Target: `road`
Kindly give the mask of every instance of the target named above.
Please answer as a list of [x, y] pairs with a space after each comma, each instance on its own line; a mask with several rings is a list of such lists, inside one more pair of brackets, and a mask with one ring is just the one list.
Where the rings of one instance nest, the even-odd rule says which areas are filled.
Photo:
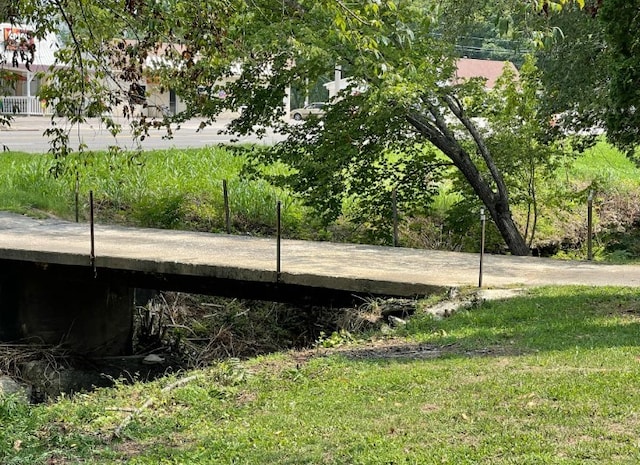
[[[232, 142], [234, 137], [219, 133], [228, 125], [229, 119], [222, 120], [198, 132], [201, 120], [195, 119], [182, 124], [180, 130], [174, 131], [172, 139], [166, 139], [164, 130], [150, 130], [150, 136], [141, 143], [144, 150], [150, 150], [176, 148], [195, 148]], [[8, 150], [32, 153], [43, 153], [48, 151], [50, 146], [49, 139], [42, 134], [51, 124], [51, 117], [33, 116], [35, 117], [17, 116], [12, 123], [10, 128], [1, 128], [0, 133], [0, 144], [6, 146]], [[64, 121], [57, 121], [63, 128], [70, 129], [70, 145], [72, 149], [84, 142], [89, 150], [102, 150], [114, 145], [124, 148], [135, 148], [128, 126], [127, 120], [122, 119], [118, 121], [123, 127], [123, 133], [116, 138], [112, 136], [104, 125], [97, 119], [90, 119], [85, 123], [80, 125], [72, 126]], [[262, 140], [254, 136], [240, 138], [238, 142], [272, 144], [282, 138], [269, 130]]]

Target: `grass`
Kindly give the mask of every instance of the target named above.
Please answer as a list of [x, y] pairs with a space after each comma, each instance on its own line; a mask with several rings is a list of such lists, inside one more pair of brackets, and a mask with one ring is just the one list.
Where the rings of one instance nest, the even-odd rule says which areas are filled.
[[[379, 336], [331, 350], [320, 348], [304, 352], [279, 353], [244, 361], [230, 360], [204, 370], [178, 375], [190, 381], [163, 392], [162, 388], [176, 381], [172, 378], [83, 394], [48, 405], [28, 406], [5, 399], [0, 402], [0, 462], [5, 464], [46, 463], [208, 464], [212, 463], [283, 464], [495, 463], [500, 464], [546, 463], [569, 464], [598, 463], [637, 463], [640, 458], [640, 397], [636, 391], [640, 375], [640, 351], [636, 342], [640, 328], [640, 297], [635, 289], [544, 288], [510, 300], [484, 303], [481, 307], [438, 322], [425, 315], [414, 316], [407, 327], [390, 336]], [[134, 416], [118, 440], [107, 440], [119, 425], [150, 398], [149, 406]]]
[[90, 190], [94, 192], [98, 221], [126, 223], [149, 227], [179, 228], [222, 232], [225, 228], [223, 190], [223, 181], [227, 179], [232, 228], [244, 232], [267, 233], [275, 229], [276, 204], [279, 199], [283, 204], [283, 225], [287, 231], [296, 231], [302, 227], [305, 212], [300, 203], [292, 194], [270, 186], [264, 181], [241, 178], [243, 158], [221, 148], [210, 147], [202, 149], [179, 149], [144, 152], [135, 156], [126, 153], [112, 154], [94, 152], [70, 156], [65, 165], [67, 173], [57, 179], [48, 174], [54, 163], [49, 156], [17, 153], [0, 153], [0, 209], [38, 215], [49, 214], [69, 219], [75, 216], [75, 187], [77, 170], [80, 190], [80, 216], [85, 220], [88, 216], [88, 198]]
[[616, 187], [620, 187], [621, 183], [628, 187], [636, 187], [640, 186], [640, 172], [637, 165], [623, 153], [602, 140], [593, 147], [588, 150], [572, 164], [569, 173], [572, 178], [579, 179], [587, 182], [591, 181], [601, 186]]
[[19, 153], [5, 153], [0, 154], [0, 208], [4, 210], [36, 213], [51, 212], [63, 216], [71, 215], [71, 196], [67, 184], [46, 175], [51, 165], [51, 159], [45, 155], [34, 155]]

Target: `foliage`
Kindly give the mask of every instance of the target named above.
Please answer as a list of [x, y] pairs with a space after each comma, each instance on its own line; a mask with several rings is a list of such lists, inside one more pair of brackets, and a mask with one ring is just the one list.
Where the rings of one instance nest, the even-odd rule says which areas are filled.
[[[423, 314], [410, 320], [403, 337], [380, 338], [353, 344], [345, 340], [340, 348], [276, 354], [242, 362], [234, 360], [176, 377], [59, 399], [50, 405], [24, 406], [10, 413], [0, 433], [0, 460], [6, 464], [54, 462], [155, 464], [162, 463], [383, 463], [574, 463], [615, 461], [620, 463], [635, 462], [638, 398], [635, 394], [639, 371], [636, 358], [640, 305], [635, 289], [570, 287], [539, 289], [521, 297], [487, 303], [440, 321]], [[114, 441], [107, 440], [132, 410], [149, 403], [153, 408], [142, 409]]]
[[592, 0], [581, 8], [568, 6], [550, 16], [549, 20], [553, 28], [560, 32], [550, 46], [540, 52], [541, 66], [545, 72], [545, 81], [549, 97], [548, 114], [556, 115], [559, 126], [566, 130], [577, 131], [592, 131], [598, 128], [604, 128], [610, 141], [633, 156], [633, 150], [640, 140], [639, 123], [637, 108], [640, 97], [637, 85], [640, 79], [637, 49], [640, 43], [638, 39], [640, 27], [638, 12], [640, 4], [636, 1], [612, 1]]
[[[538, 52], [537, 56], [544, 88], [543, 109], [550, 121], [554, 122], [556, 129], [572, 133], [581, 132], [591, 133], [596, 129], [603, 127], [603, 121], [608, 108], [607, 95], [609, 55], [601, 22], [596, 20], [584, 10], [574, 7], [568, 7], [548, 18], [550, 26], [558, 32]], [[594, 141], [593, 137], [587, 143]]]
[[[392, 108], [369, 109], [366, 99], [361, 99], [352, 111], [346, 105], [347, 100], [336, 102], [334, 106], [343, 109], [335, 114], [336, 108], [332, 109], [320, 126], [318, 120], [310, 121], [293, 129], [289, 139], [272, 150], [264, 150], [252, 158], [258, 167], [277, 162], [284, 162], [292, 171], [269, 177], [270, 181], [299, 193], [305, 201], [317, 211], [325, 224], [329, 224], [343, 214], [354, 224], [365, 224], [374, 241], [388, 242], [393, 216], [392, 208], [394, 191], [398, 210], [408, 215], [425, 210], [433, 195], [437, 192], [442, 166], [436, 151], [417, 142], [411, 137], [398, 138], [396, 134], [404, 123]], [[350, 119], [345, 120], [341, 115], [342, 111], [352, 112]]]
[[638, 52], [640, 48], [640, 2], [634, 1], [607, 0], [598, 11], [598, 18], [603, 23], [606, 40], [611, 56], [611, 64], [608, 75], [609, 79], [608, 98], [609, 107], [606, 116], [607, 133], [611, 140], [616, 142], [619, 146], [630, 150], [640, 142], [640, 116], [637, 110], [640, 103], [640, 60]]
[[562, 164], [566, 164], [573, 154], [567, 140], [559, 141], [549, 136], [551, 128], [540, 97], [544, 88], [534, 60], [531, 56], [526, 56], [517, 81], [514, 76], [513, 70], [507, 69], [496, 85], [498, 91], [494, 96], [489, 116], [493, 134], [487, 139], [497, 163], [501, 166], [510, 189], [511, 201], [525, 212], [524, 235], [530, 247], [534, 242], [538, 220], [543, 216], [543, 205], [550, 206], [552, 199], [544, 199], [544, 194], [555, 196], [555, 192], [541, 187], [548, 185], [555, 172]]
[[[258, 161], [280, 160], [291, 168], [290, 176], [281, 179], [319, 211], [321, 219], [335, 219], [345, 200], [357, 193], [355, 217], [389, 209], [388, 193], [397, 184], [400, 201], [417, 197], [411, 207], [424, 208], [439, 167], [425, 146], [438, 148], [460, 172], [487, 209], [508, 247], [516, 254], [528, 254], [528, 248], [512, 218], [508, 185], [475, 121], [468, 114], [464, 99], [478, 90], [478, 83], [454, 80], [457, 38], [486, 15], [531, 17], [541, 5], [507, 0], [497, 7], [489, 2], [369, 1], [354, 5], [333, 1], [204, 1], [186, 4], [178, 0], [158, 3], [128, 2], [51, 3], [44, 8], [34, 0], [23, 0], [20, 8], [24, 21], [38, 25], [38, 35], [59, 29], [59, 23], [65, 23], [70, 41], [57, 54], [60, 65], [41, 96], [55, 103], [57, 113], [79, 122], [88, 114], [99, 115], [115, 133], [120, 129], [108, 115], [120, 111], [130, 118], [137, 137], [144, 138], [150, 127], [159, 127], [200, 114], [209, 122], [225, 110], [243, 111], [229, 126], [229, 131], [241, 135], [252, 131], [261, 134], [268, 125], [290, 137]], [[282, 103], [289, 88], [304, 89], [333, 74], [337, 65], [347, 72], [351, 85], [332, 101], [326, 114], [299, 126], [288, 124]], [[161, 90], [171, 89], [187, 104], [187, 111], [157, 120], [143, 115], [145, 83]], [[70, 151], [62, 128], [54, 124], [48, 134], [53, 137], [52, 152], [60, 157]], [[388, 230], [381, 216], [366, 218], [369, 223]]]
[[[557, 221], [552, 223], [555, 231], [565, 229], [565, 242], [568, 246], [578, 249], [578, 256], [582, 258], [586, 257], [586, 221], [586, 199], [591, 192], [594, 199], [595, 234], [594, 247], [598, 252], [595, 258], [611, 261], [620, 261], [623, 257], [633, 260], [635, 256], [637, 226], [640, 219], [640, 212], [638, 208], [638, 190], [639, 182], [637, 165], [601, 138], [593, 147], [587, 150], [572, 163], [556, 173], [556, 178], [553, 184], [564, 187], [565, 194], [557, 202]], [[568, 238], [574, 236], [573, 245]]]
[[[544, 111], [544, 103], [539, 97], [543, 89], [539, 71], [532, 56], [527, 55], [518, 74], [512, 66], [505, 66], [502, 76], [497, 80], [495, 88], [490, 92], [479, 92], [468, 97], [469, 110], [483, 116], [486, 143], [496, 165], [502, 173], [509, 188], [510, 198], [529, 248], [534, 246], [538, 224], [545, 216], [558, 214], [554, 206], [559, 195], [561, 185], [554, 189], [552, 181], [561, 165], [569, 164], [574, 154], [567, 139], [559, 141], [549, 135], [553, 130]], [[458, 177], [454, 186], [463, 197], [459, 204], [448, 212], [448, 222], [454, 230], [462, 234], [468, 232], [471, 240], [476, 244], [479, 233], [477, 229], [480, 205], [465, 180]], [[498, 231], [490, 226], [487, 237], [488, 250], [498, 252], [503, 251]], [[481, 174], [488, 176], [485, 169]]]

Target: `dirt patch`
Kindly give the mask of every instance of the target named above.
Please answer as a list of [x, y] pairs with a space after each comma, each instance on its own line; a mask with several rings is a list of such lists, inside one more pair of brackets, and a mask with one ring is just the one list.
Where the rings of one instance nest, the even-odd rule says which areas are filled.
[[[110, 449], [118, 454], [125, 464], [130, 460], [146, 452], [146, 451], [155, 449], [160, 444], [156, 441], [151, 441], [139, 442], [125, 440], [121, 442], [111, 444]], [[161, 446], [173, 449], [184, 449], [193, 443], [193, 439], [183, 434], [177, 433], [172, 435], [169, 443], [163, 442]]]
[[[373, 340], [362, 343], [333, 348], [318, 348], [291, 352], [288, 360], [276, 363], [280, 367], [288, 366], [290, 368], [295, 365], [299, 366], [314, 358], [338, 355], [353, 360], [426, 360], [449, 356], [476, 357], [480, 356], [491, 357], [499, 357], [507, 355], [515, 355], [512, 349], [499, 346], [469, 350], [455, 344], [440, 345], [410, 342], [399, 338], [391, 338], [380, 340]], [[274, 366], [270, 363], [262, 366], [268, 370]]]

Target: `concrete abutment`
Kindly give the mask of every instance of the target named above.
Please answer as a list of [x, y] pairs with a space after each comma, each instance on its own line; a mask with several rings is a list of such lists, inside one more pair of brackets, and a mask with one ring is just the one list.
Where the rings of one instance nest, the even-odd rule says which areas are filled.
[[0, 272], [0, 341], [10, 342], [19, 341], [52, 345], [60, 345], [74, 353], [91, 356], [96, 355], [105, 356], [131, 354], [132, 348], [134, 289], [125, 284], [94, 278], [91, 268], [77, 267], [60, 274], [59, 269], [33, 263], [22, 263]]

